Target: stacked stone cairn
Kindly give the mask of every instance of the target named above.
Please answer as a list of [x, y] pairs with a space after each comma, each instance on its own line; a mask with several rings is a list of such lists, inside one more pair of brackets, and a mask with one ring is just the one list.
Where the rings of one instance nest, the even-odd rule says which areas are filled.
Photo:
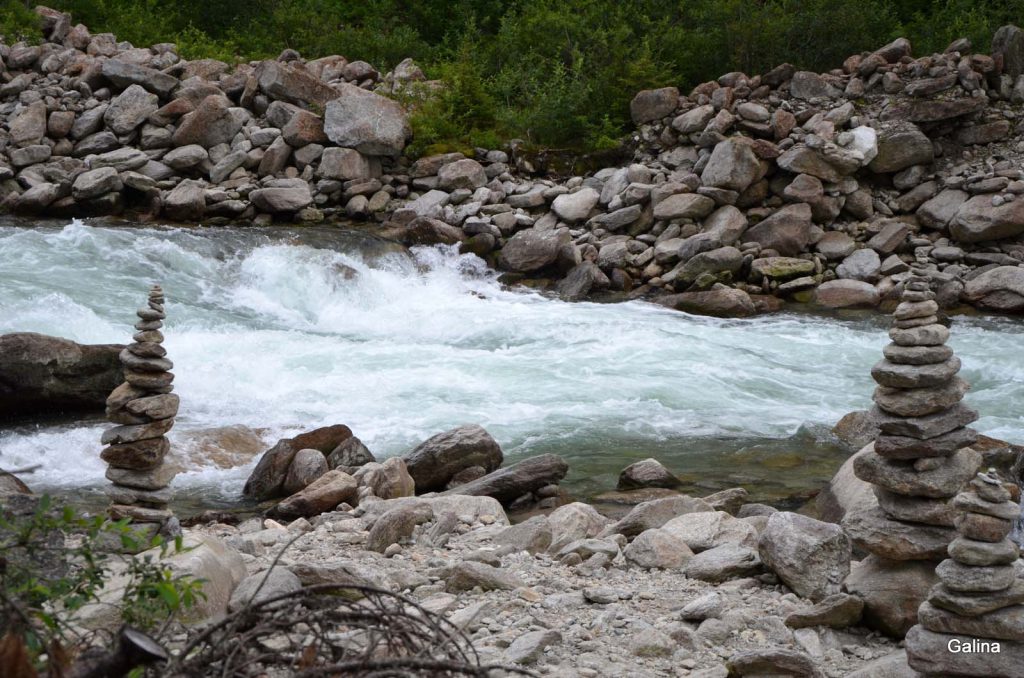
[[908, 633], [906, 644], [910, 666], [927, 676], [1024, 676], [1024, 581], [1019, 577], [1019, 547], [1009, 538], [1014, 522], [1020, 515], [1019, 490], [1015, 485], [1008, 489], [991, 469], [986, 473], [979, 473], [968, 489], [958, 494], [953, 503], [959, 514], [956, 519], [958, 537], [948, 546], [949, 557], [936, 568], [939, 580], [919, 609], [919, 624]]
[[977, 440], [977, 433], [966, 426], [978, 418], [975, 411], [960, 402], [969, 385], [957, 375], [962, 363], [946, 345], [950, 330], [939, 322], [937, 304], [931, 291], [926, 251], [918, 249], [889, 333], [892, 342], [884, 348], [885, 359], [873, 366], [872, 375], [878, 384], [872, 417], [881, 430], [873, 445], [862, 451], [854, 461], [854, 471], [858, 478], [873, 484], [878, 506], [844, 518], [844, 525], [854, 542], [874, 555], [892, 561], [940, 560], [956, 535], [954, 527], [955, 511], [950, 501], [975, 474], [981, 462], [980, 455], [969, 447]]
[[114, 484], [107, 492], [113, 502], [109, 512], [113, 519], [131, 518], [134, 523], [164, 524], [174, 516], [167, 507], [170, 496], [169, 485], [175, 473], [164, 461], [170, 447], [167, 434], [172, 427], [179, 407], [179, 397], [171, 392], [174, 375], [169, 371], [174, 365], [166, 357], [161, 330], [165, 316], [163, 290], [155, 284], [149, 293], [147, 306], [136, 311], [139, 318], [133, 340], [119, 355], [124, 369], [125, 381], [113, 391], [106, 401], [108, 420], [117, 425], [103, 433], [102, 441], [106, 446], [100, 457], [109, 464], [106, 476]]

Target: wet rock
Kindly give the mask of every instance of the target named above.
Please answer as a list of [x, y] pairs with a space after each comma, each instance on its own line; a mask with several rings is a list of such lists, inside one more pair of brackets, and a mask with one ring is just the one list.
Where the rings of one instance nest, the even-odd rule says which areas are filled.
[[507, 241], [499, 256], [499, 264], [503, 269], [515, 272], [528, 273], [538, 271], [552, 265], [558, 260], [560, 252], [572, 242], [568, 232], [564, 230], [544, 231], [534, 228], [530, 228], [517, 233]]
[[565, 476], [568, 470], [568, 464], [560, 457], [551, 453], [529, 458], [512, 466], [494, 471], [480, 478], [445, 491], [442, 495], [459, 495], [488, 496], [506, 504], [546, 486], [558, 484]]
[[706, 315], [716, 317], [747, 317], [755, 315], [757, 311], [749, 295], [741, 290], [722, 286], [703, 292], [686, 292], [657, 298], [655, 302], [673, 309], [697, 315]]
[[487, 472], [497, 469], [502, 463], [503, 455], [499, 444], [479, 425], [463, 425], [433, 436], [416, 447], [403, 458], [409, 473], [415, 481], [417, 491], [421, 493], [444, 489], [454, 475], [466, 468], [473, 466], [483, 467]]
[[617, 486], [618, 490], [627, 490], [648, 487], [660, 487], [671, 488], [680, 485], [680, 480], [655, 459], [649, 458], [629, 465], [620, 473]]
[[118, 356], [123, 345], [83, 345], [67, 340], [34, 333], [14, 333], [0, 336], [0, 420], [10, 420], [18, 417], [102, 411], [108, 394], [124, 379]]

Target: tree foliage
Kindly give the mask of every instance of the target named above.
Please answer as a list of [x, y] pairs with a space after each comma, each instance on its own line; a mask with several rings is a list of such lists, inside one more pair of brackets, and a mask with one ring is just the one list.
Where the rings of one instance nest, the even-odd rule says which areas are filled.
[[[638, 89], [675, 84], [685, 91], [704, 80], [735, 70], [755, 75], [786, 61], [818, 72], [838, 67], [849, 54], [874, 49], [902, 34], [911, 39], [917, 55], [941, 50], [955, 38], [967, 37], [985, 51], [996, 27], [1024, 18], [1024, 0], [640, 0], [579, 0], [570, 3], [546, 0], [217, 0], [53, 0], [49, 4], [71, 13], [95, 32], [106, 31], [139, 45], [175, 40], [187, 58], [249, 59], [275, 57], [283, 48], [294, 48], [309, 59], [332, 54], [368, 61], [383, 71], [409, 56], [417, 60], [431, 78], [444, 78], [452, 87], [441, 101], [421, 108], [414, 119], [418, 151], [446, 143], [472, 144], [498, 138], [520, 137], [545, 145], [600, 147], [629, 128], [628, 103]], [[0, 34], [15, 35], [25, 27], [27, 9], [22, 0], [0, 0]]]

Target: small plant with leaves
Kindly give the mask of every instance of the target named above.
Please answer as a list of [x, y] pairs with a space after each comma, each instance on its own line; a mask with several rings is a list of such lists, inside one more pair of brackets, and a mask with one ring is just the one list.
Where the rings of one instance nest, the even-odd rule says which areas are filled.
[[[160, 561], [167, 555], [185, 550], [180, 539], [168, 542], [158, 535], [142, 544], [128, 520], [111, 521], [101, 516], [85, 515], [68, 506], [57, 506], [49, 496], [42, 496], [34, 506], [17, 510], [0, 505], [0, 666], [27, 663], [26, 670], [50, 669], [51, 673], [69, 665], [77, 652], [103, 643], [100, 635], [87, 630], [80, 622], [83, 613], [89, 605], [116, 604], [126, 624], [161, 636], [178, 615], [203, 599], [202, 580], [176, 573]], [[119, 602], [104, 602], [104, 588], [116, 572], [127, 581]], [[125, 557], [104, 546], [113, 543], [132, 551], [151, 549], [138, 557]]]

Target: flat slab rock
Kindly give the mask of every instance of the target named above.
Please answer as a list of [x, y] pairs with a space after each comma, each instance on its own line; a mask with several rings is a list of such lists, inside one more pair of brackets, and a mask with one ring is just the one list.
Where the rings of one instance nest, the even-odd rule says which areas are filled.
[[919, 608], [919, 623], [926, 629], [936, 633], [944, 633], [990, 639], [1008, 640], [1024, 642], [1024, 605], [1015, 605], [1003, 608], [978, 617], [968, 617], [956, 614], [935, 606], [926, 600]]
[[916, 471], [913, 466], [905, 462], [895, 462], [884, 458], [873, 451], [858, 456], [854, 462], [854, 473], [862, 480], [879, 486], [896, 494], [932, 498], [943, 498], [955, 496], [976, 473], [982, 462], [981, 455], [973, 450], [965, 448], [948, 457], [940, 467], [930, 471]]
[[859, 507], [846, 513], [842, 521], [842, 526], [852, 541], [862, 549], [886, 559], [899, 561], [912, 560], [940, 560], [946, 556], [949, 543], [957, 537], [955, 529], [947, 527], [907, 523], [890, 518], [879, 506], [868, 508]]
[[880, 386], [874, 392], [873, 399], [880, 408], [891, 414], [904, 417], [923, 417], [947, 409], [960, 402], [969, 389], [968, 383], [958, 377], [954, 377], [943, 386], [908, 389], [898, 389]]
[[895, 388], [918, 388], [942, 386], [958, 373], [961, 367], [961, 361], [954, 356], [943, 362], [923, 365], [909, 365], [896, 363], [885, 360], [879, 361], [871, 370], [872, 377], [879, 385]]
[[892, 415], [875, 406], [870, 412], [870, 416], [882, 432], [889, 435], [911, 437], [921, 439], [928, 439], [936, 437], [972, 423], [978, 419], [978, 412], [961, 402], [956, 404], [949, 408], [921, 417], [901, 417]]
[[968, 428], [958, 428], [946, 433], [927, 439], [895, 435], [880, 435], [876, 438], [874, 448], [877, 454], [887, 459], [896, 460], [909, 460], [934, 457], [946, 457], [950, 456], [960, 449], [973, 445], [978, 440], [978, 435], [975, 430]]
[[906, 640], [907, 655], [910, 667], [927, 676], [985, 676], [991, 678], [1019, 678], [1024, 661], [1024, 642], [1005, 640], [987, 641], [998, 645], [998, 651], [993, 651], [992, 645], [981, 646], [982, 639], [965, 636], [933, 632], [916, 625], [908, 633]]

